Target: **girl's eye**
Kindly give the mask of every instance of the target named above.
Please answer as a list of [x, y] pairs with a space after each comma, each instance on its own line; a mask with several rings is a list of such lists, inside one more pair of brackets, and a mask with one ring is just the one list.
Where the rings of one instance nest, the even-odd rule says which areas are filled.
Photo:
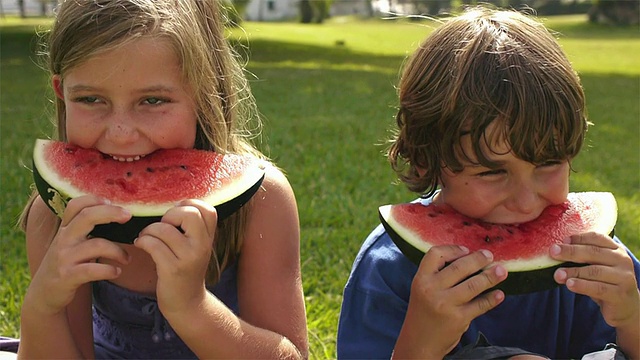
[[151, 105], [158, 105], [167, 102], [166, 100], [160, 98], [154, 97], [151, 97], [147, 98], [143, 101]]
[[82, 96], [84, 97], [79, 97], [74, 100], [76, 102], [91, 104], [99, 102], [99, 101], [98, 97], [92, 96]]

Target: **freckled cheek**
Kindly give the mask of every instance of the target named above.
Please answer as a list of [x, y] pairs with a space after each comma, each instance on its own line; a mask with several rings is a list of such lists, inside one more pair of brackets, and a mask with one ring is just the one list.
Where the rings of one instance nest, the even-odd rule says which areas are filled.
[[87, 138], [87, 135], [99, 133], [99, 129], [95, 121], [91, 120], [94, 118], [88, 112], [72, 107], [67, 107], [65, 118], [67, 135], [70, 141], [77, 143], [79, 142], [73, 140], [79, 136], [82, 138]]

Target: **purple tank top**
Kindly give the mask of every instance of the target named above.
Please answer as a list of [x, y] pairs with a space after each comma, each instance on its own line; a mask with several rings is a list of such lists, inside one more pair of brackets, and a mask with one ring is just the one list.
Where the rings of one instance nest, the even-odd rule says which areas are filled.
[[[197, 359], [194, 353], [190, 350], [173, 330], [161, 313], [154, 297], [144, 296], [121, 287], [107, 281], [93, 282], [93, 322], [94, 344], [96, 359], [118, 359], [131, 358], [142, 359], [146, 358], [159, 359]], [[215, 285], [207, 288], [212, 293], [237, 315], [239, 316], [237, 294], [237, 262], [223, 271], [219, 282]]]

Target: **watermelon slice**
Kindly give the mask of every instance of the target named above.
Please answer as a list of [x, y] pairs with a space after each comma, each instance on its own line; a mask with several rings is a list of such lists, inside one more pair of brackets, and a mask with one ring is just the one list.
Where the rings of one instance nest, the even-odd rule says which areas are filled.
[[38, 139], [35, 145], [33, 155], [33, 171], [36, 187], [43, 200], [61, 218], [68, 200], [86, 194], [93, 194], [110, 200], [112, 204], [124, 207], [132, 213], [133, 218], [125, 224], [114, 223], [97, 225], [90, 235], [130, 244], [137, 236], [140, 230], [149, 224], [159, 221], [163, 214], [177, 202], [186, 199], [200, 199], [216, 207], [219, 219], [223, 219], [236, 211], [248, 201], [259, 188], [264, 178], [264, 167], [261, 161], [253, 157], [190, 149], [159, 150], [138, 160], [129, 162], [118, 161], [94, 149], [85, 149], [63, 142]]
[[569, 193], [566, 203], [547, 207], [537, 219], [522, 224], [498, 224], [488, 223], [462, 215], [447, 205], [412, 203], [380, 206], [379, 213], [382, 223], [392, 239], [405, 256], [417, 264], [432, 246], [451, 244], [463, 245], [472, 252], [482, 249], [490, 250], [493, 254], [495, 263], [501, 263], [509, 272], [508, 278], [497, 286], [508, 294], [520, 294], [548, 289], [558, 285], [553, 279], [553, 273], [559, 267], [578, 266], [582, 264], [562, 263], [548, 256], [550, 246], [572, 235], [591, 231], [611, 235], [617, 219], [617, 207], [615, 197], [609, 192], [584, 192], [582, 193]]

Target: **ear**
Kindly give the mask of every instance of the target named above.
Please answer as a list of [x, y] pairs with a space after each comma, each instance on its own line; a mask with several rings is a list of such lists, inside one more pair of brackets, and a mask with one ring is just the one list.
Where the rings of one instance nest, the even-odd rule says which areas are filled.
[[62, 83], [62, 79], [60, 75], [57, 74], [52, 76], [51, 83], [52, 81], [52, 87], [56, 96], [57, 97], [62, 100], [64, 100], [64, 92]]

